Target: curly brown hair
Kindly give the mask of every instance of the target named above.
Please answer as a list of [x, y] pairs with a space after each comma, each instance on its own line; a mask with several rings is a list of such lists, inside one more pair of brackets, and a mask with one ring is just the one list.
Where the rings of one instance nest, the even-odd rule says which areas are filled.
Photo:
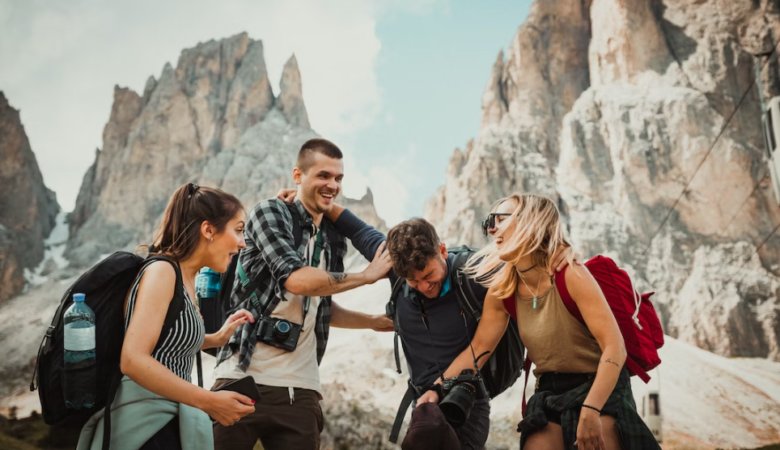
[[399, 223], [388, 232], [387, 246], [395, 273], [402, 278], [411, 278], [413, 272], [423, 270], [431, 259], [439, 254], [440, 240], [433, 225], [421, 218], [416, 218]]

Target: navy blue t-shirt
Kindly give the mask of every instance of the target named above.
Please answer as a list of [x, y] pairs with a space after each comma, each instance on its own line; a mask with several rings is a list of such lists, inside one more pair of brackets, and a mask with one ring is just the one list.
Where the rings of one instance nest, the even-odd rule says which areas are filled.
[[[413, 384], [423, 387], [433, 382], [440, 374], [436, 362], [444, 372], [455, 358], [468, 346], [476, 331], [477, 323], [466, 313], [466, 325], [456, 296], [457, 285], [451, 280], [449, 291], [440, 297], [430, 300], [414, 289], [408, 288], [409, 295], [405, 297], [403, 288], [396, 303], [396, 313], [402, 333], [402, 344]], [[349, 210], [345, 210], [334, 224], [341, 234], [350, 239], [354, 247], [368, 260], [372, 260], [379, 245], [386, 240], [384, 235], [352, 214]], [[487, 289], [469, 277], [468, 279], [476, 298], [481, 304], [487, 293]], [[426, 329], [422, 319], [422, 307], [428, 318], [430, 334]], [[453, 264], [456, 255], [450, 254], [447, 260], [448, 268]], [[398, 278], [391, 270], [389, 277], [392, 286]]]

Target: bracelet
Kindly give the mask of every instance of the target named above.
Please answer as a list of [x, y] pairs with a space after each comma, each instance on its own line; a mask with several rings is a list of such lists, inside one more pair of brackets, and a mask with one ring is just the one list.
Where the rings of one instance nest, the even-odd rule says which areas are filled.
[[595, 411], [599, 413], [600, 414], [602, 414], [601, 410], [591, 406], [584, 404], [582, 406], [583, 408], [587, 408]]

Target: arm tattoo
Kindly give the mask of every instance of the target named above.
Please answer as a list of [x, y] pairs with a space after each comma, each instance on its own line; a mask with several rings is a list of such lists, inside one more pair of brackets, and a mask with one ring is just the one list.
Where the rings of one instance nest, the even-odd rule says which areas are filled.
[[615, 367], [620, 368], [619, 364], [615, 362], [608, 358], [605, 362], [604, 360], [605, 363], [609, 363], [614, 365]]
[[349, 274], [343, 273], [334, 273], [328, 272], [329, 277], [328, 281], [330, 286], [338, 285], [339, 284], [343, 283], [346, 279], [348, 275]]

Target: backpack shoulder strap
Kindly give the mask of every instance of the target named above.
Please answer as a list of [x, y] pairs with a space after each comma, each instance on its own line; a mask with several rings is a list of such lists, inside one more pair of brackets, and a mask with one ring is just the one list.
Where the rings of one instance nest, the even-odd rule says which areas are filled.
[[554, 277], [555, 285], [562, 300], [568, 311], [578, 320], [584, 323], [584, 320], [576, 304], [573, 300], [566, 285], [565, 276], [568, 266], [567, 264], [560, 272], [556, 272]]
[[184, 292], [182, 275], [178, 263], [163, 255], [155, 255], [147, 258], [147, 261], [165, 261], [171, 264], [174, 268], [176, 275], [176, 279], [174, 289], [174, 295], [167, 312], [164, 322], [164, 327], [171, 327], [185, 306], [184, 299]]
[[292, 216], [292, 221], [294, 241], [296, 252], [302, 241], [303, 232], [302, 231], [301, 222], [302, 218], [301, 217], [297, 207], [294, 202], [292, 203], [286, 203], [286, 207], [287, 206]]
[[463, 272], [462, 268], [471, 256], [473, 255], [474, 251], [466, 246], [462, 246], [451, 252], [457, 255], [451, 269], [451, 283], [454, 282], [457, 288], [456, 295], [461, 308], [465, 312], [469, 313], [477, 323], [481, 320], [482, 304], [477, 298], [466, 275]]
[[400, 431], [406, 412], [416, 397], [416, 393], [410, 381], [409, 380], [409, 385], [402, 399], [397, 413], [392, 426], [389, 441], [393, 443], [397, 443]]
[[399, 338], [402, 334], [402, 332], [398, 318], [396, 313], [397, 311], [396, 307], [398, 295], [401, 293], [402, 289], [406, 283], [404, 279], [399, 277], [394, 284], [392, 289], [390, 298], [386, 306], [386, 315], [393, 319], [394, 331], [394, 355], [397, 369], [397, 373], [402, 374], [400, 359]]

